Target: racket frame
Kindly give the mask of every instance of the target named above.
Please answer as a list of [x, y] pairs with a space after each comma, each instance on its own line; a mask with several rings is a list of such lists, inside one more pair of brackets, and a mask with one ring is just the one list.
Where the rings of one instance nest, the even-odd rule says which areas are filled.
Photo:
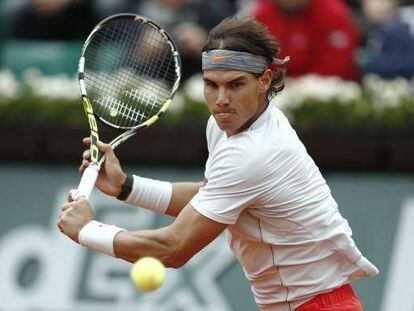
[[[179, 86], [181, 75], [181, 60], [175, 43], [168, 33], [156, 23], [146, 17], [130, 13], [120, 13], [108, 17], [101, 21], [90, 33], [83, 46], [78, 68], [78, 78], [84, 111], [87, 117], [90, 131], [90, 161], [89, 166], [85, 169], [78, 187], [77, 191], [72, 192], [72, 198], [76, 200], [81, 197], [89, 199], [95, 185], [101, 166], [105, 160], [105, 156], [100, 151], [98, 147], [99, 133], [97, 118], [102, 122], [107, 125], [114, 128], [125, 131], [108, 143], [114, 149], [138, 132], [143, 130], [154, 124], [167, 109], [170, 105], [173, 97]], [[84, 79], [85, 53], [94, 35], [98, 31], [109, 21], [119, 18], [127, 18], [133, 19], [136, 23], [145, 23], [156, 29], [164, 38], [170, 46], [174, 60], [176, 73], [176, 79], [168, 98], [156, 114], [144, 122], [136, 126], [128, 128], [115, 125], [108, 122], [95, 113], [88, 97]]]

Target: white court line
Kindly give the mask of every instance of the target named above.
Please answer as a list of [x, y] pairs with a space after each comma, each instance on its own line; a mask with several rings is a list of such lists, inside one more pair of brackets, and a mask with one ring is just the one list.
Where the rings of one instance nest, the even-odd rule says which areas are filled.
[[394, 311], [398, 310], [405, 311], [414, 311], [414, 246], [413, 242], [414, 236], [414, 196], [405, 201], [402, 207], [396, 235], [389, 269], [386, 281], [382, 304], [381, 311]]

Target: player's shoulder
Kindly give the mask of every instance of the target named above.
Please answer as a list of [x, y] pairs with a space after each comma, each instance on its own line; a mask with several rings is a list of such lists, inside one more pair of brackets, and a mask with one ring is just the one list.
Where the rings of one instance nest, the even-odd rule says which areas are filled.
[[266, 160], [268, 157], [269, 149], [265, 142], [267, 139], [260, 133], [253, 131], [247, 131], [228, 138], [223, 150], [225, 156], [224, 160], [228, 168], [234, 170], [237, 174], [248, 175], [250, 176], [258, 173], [266, 167], [261, 164], [268, 162]]
[[240, 151], [237, 155], [242, 156], [242, 154], [248, 155], [246, 154], [252, 155], [252, 158], [259, 158], [267, 155], [263, 152], [268, 147], [273, 146], [275, 141], [280, 133], [280, 127], [284, 122], [288, 122], [282, 112], [273, 104], [269, 104], [264, 113], [245, 131], [233, 136], [228, 140], [230, 148]]
[[[230, 139], [225, 145], [221, 147], [219, 152], [215, 153], [213, 158], [211, 158], [210, 165], [210, 175], [211, 179], [217, 178], [220, 180], [225, 180], [229, 183], [243, 181], [252, 181], [256, 180], [256, 177], [260, 175], [260, 163], [262, 162], [259, 156], [259, 153], [254, 151], [253, 145], [250, 141], [242, 136], [238, 136], [237, 139]], [[237, 141], [242, 142], [244, 145], [237, 143]]]

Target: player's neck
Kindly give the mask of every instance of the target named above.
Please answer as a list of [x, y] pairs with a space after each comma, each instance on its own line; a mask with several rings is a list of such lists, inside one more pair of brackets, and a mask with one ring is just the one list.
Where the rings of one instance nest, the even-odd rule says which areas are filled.
[[249, 128], [265, 111], [269, 105], [269, 102], [266, 98], [259, 107], [257, 111], [254, 116], [250, 119], [241, 127], [234, 133], [230, 133], [226, 132], [227, 137], [229, 137], [240, 133]]

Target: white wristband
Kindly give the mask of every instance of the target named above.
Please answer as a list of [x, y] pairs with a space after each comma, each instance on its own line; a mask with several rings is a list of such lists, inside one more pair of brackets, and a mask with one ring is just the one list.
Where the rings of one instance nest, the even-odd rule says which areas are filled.
[[98, 251], [111, 256], [115, 257], [113, 245], [114, 240], [116, 235], [120, 232], [126, 230], [113, 225], [108, 225], [95, 220], [92, 220], [81, 229], [79, 233], [79, 242], [82, 246], [87, 247], [93, 250]]
[[125, 202], [129, 204], [139, 206], [153, 211], [164, 215], [170, 203], [172, 195], [172, 184], [168, 182], [150, 179], [133, 175], [134, 180], [131, 192]]

